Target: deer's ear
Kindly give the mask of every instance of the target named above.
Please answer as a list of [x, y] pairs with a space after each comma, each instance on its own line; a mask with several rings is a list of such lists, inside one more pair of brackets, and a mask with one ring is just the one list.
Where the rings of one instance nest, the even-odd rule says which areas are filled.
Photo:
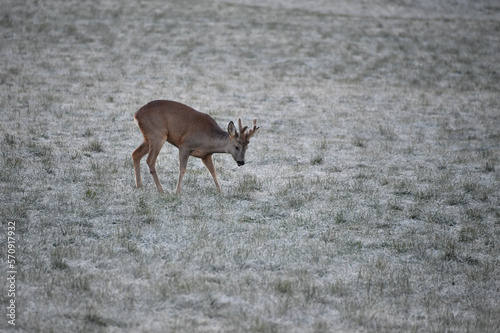
[[233, 138], [237, 138], [238, 136], [238, 134], [235, 127], [234, 123], [231, 121], [228, 125], [228, 131], [229, 135]]

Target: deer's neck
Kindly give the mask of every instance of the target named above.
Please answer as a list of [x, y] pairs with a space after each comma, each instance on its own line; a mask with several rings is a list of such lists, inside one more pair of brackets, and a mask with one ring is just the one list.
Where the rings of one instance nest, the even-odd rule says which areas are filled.
[[228, 133], [224, 131], [219, 131], [221, 132], [215, 132], [212, 134], [211, 141], [211, 150], [215, 153], [227, 153], [228, 149], [227, 148], [230, 143], [230, 137]]

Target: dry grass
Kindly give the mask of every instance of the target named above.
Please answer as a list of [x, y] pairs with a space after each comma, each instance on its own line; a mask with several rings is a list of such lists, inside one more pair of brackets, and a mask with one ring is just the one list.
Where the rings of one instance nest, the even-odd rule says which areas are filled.
[[[35, 4], [8, 1], [0, 7], [0, 88], [1, 142], [0, 171], [0, 213], [4, 232], [8, 221], [16, 221], [19, 266], [16, 328], [28, 332], [402, 332], [492, 332], [500, 330], [499, 238], [500, 234], [500, 85], [500, 9], [495, 1], [463, 2], [355, 2], [239, 1], [114, 3], [110, 1], [39, 1]], [[214, 157], [224, 194], [219, 197], [209, 174], [198, 160], [190, 160], [181, 198], [173, 194], [177, 176], [177, 151], [166, 145], [158, 159], [158, 171], [167, 195], [158, 195], [144, 165], [144, 189], [135, 190], [131, 153], [142, 140], [131, 116], [143, 104], [157, 98], [175, 99], [212, 115], [224, 128], [230, 120], [258, 118], [261, 128], [248, 149], [246, 166], [239, 169], [229, 156]], [[0, 292], [0, 304], [7, 305], [6, 292]], [[0, 329], [10, 329], [4, 316]]]

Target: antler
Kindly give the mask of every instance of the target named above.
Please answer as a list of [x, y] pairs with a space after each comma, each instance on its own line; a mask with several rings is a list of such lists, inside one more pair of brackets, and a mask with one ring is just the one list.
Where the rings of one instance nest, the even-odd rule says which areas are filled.
[[253, 119], [253, 126], [251, 129], [247, 130], [248, 128], [248, 126], [243, 127], [242, 125], [241, 118], [238, 118], [238, 121], [239, 133], [242, 141], [248, 141], [255, 133], [255, 132], [260, 128], [256, 126], [257, 119]]
[[238, 118], [238, 123], [239, 131], [240, 135], [244, 135], [245, 132], [248, 127], [249, 126], [242, 127], [242, 123], [241, 118]]
[[247, 141], [248, 140], [255, 134], [255, 132], [260, 128], [256, 126], [257, 120], [258, 119], [253, 119], [253, 124], [252, 129], [248, 130], [246, 137]]

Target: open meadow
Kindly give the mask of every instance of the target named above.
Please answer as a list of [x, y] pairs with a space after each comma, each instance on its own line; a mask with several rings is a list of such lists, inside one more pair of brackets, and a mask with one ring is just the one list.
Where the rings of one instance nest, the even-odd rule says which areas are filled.
[[[0, 6], [0, 182], [1, 250], [0, 331], [46, 332], [500, 332], [500, 4], [495, 0], [464, 1], [310, 0], [110, 1], [3, 0]], [[136, 190], [131, 152], [143, 141], [132, 115], [143, 105], [154, 99], [173, 99], [209, 114], [224, 128], [239, 117], [248, 125], [256, 117], [260, 128], [249, 145], [245, 166], [239, 168], [229, 154], [213, 155], [223, 193], [219, 196], [211, 176], [199, 159], [190, 158], [181, 196], [174, 195], [178, 172], [178, 149], [166, 143], [158, 157], [157, 171], [166, 193], [158, 195], [144, 159], [142, 163], [143, 188]], [[15, 300], [15, 327], [6, 308]], [[16, 262], [8, 266], [8, 252]], [[15, 282], [7, 280], [15, 269]]]

